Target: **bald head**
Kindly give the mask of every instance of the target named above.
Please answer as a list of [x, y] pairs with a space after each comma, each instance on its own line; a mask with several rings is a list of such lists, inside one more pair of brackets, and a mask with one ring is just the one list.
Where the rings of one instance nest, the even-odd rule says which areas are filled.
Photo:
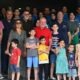
[[46, 19], [47, 18], [42, 17], [44, 18], [40, 18], [40, 27], [42, 28], [46, 27], [47, 22]]

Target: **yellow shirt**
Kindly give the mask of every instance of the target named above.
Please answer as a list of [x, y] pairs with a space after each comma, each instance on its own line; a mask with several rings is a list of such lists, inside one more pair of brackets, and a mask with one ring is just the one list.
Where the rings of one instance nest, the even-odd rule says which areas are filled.
[[40, 44], [38, 48], [39, 54], [40, 52], [39, 57], [39, 64], [49, 63], [49, 60], [48, 53], [42, 53], [39, 51], [47, 51], [48, 47], [48, 46]]

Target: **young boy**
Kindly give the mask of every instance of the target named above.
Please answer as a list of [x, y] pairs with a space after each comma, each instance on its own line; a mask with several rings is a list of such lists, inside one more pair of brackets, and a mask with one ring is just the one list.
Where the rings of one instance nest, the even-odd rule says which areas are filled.
[[68, 59], [69, 69], [69, 73], [68, 74], [69, 80], [71, 80], [72, 77], [74, 79], [72, 80], [76, 80], [75, 79], [77, 76], [76, 66], [75, 59], [74, 46], [75, 45], [69, 45], [68, 52]]
[[54, 74], [53, 76], [55, 66], [56, 58], [55, 50], [58, 46], [58, 43], [61, 38], [61, 37], [58, 31], [58, 25], [57, 24], [53, 24], [52, 29], [51, 27], [52, 31], [52, 43], [50, 53], [50, 62], [51, 66], [50, 71], [50, 79], [55, 79]]
[[5, 53], [10, 56], [10, 67], [12, 74], [11, 72], [12, 76], [11, 80], [15, 80], [15, 73], [17, 75], [16, 78], [16, 80], [19, 80], [20, 78], [20, 61], [21, 51], [18, 47], [19, 41], [17, 39], [13, 39], [11, 42], [11, 45], [12, 49], [11, 54], [9, 53]]
[[27, 54], [27, 59], [26, 57], [27, 63], [27, 68], [28, 66], [27, 72], [28, 78], [27, 76], [28, 79], [26, 80], [30, 80], [30, 77], [32, 65], [33, 63], [34, 71], [35, 80], [38, 80], [38, 52], [37, 47], [38, 49], [38, 44], [39, 44], [37, 39], [35, 37], [35, 30], [33, 29], [32, 28], [29, 32], [30, 36], [31, 37], [27, 38], [26, 42]]
[[48, 64], [49, 66], [49, 48], [50, 47], [46, 46], [46, 40], [44, 36], [41, 36], [40, 39], [40, 43], [38, 48], [39, 60], [39, 80], [43, 80], [43, 73], [44, 71], [44, 76], [45, 76], [44, 80], [48, 80], [48, 75], [49, 69]]

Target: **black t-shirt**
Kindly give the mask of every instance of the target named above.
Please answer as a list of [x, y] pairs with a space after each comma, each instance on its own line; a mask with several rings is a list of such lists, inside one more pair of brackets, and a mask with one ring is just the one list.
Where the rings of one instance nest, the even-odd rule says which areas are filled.
[[22, 21], [23, 23], [23, 27], [26, 32], [27, 37], [29, 37], [29, 32], [33, 27], [33, 21], [28, 20], [26, 23], [23, 19]]
[[64, 40], [66, 45], [70, 44], [69, 43], [69, 39], [68, 35], [69, 29], [68, 24], [66, 22], [62, 22], [61, 24], [57, 22], [56, 22], [59, 27], [59, 29], [58, 30], [61, 35], [62, 40]]

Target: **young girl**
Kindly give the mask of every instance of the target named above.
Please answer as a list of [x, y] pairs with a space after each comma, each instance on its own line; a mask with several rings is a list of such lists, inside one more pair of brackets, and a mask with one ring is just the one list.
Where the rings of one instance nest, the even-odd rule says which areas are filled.
[[39, 53], [39, 80], [43, 80], [43, 70], [44, 72], [44, 76], [45, 76], [44, 80], [48, 80], [48, 71], [49, 71], [48, 67], [49, 61], [48, 54], [49, 56], [49, 50], [47, 45], [46, 47], [46, 40], [44, 36], [40, 37], [40, 44], [38, 49]]
[[68, 59], [69, 69], [69, 73], [68, 74], [69, 80], [71, 80], [71, 78], [74, 80], [75, 80], [75, 79], [77, 76], [77, 74], [75, 62], [75, 56], [74, 49], [74, 45], [69, 45], [68, 52]]
[[77, 44], [76, 47], [76, 56], [75, 57], [76, 65], [78, 68], [78, 74], [79, 80], [80, 80], [80, 44]]
[[57, 80], [61, 80], [61, 75], [62, 75], [64, 80], [66, 80], [66, 75], [68, 72], [68, 63], [66, 53], [66, 49], [64, 48], [65, 46], [64, 40], [60, 40], [59, 42], [59, 46], [60, 47], [56, 48], [57, 59], [56, 60], [56, 68]]
[[55, 48], [59, 47], [58, 46], [58, 43], [61, 38], [61, 37], [58, 31], [58, 25], [57, 24], [53, 24], [52, 28], [51, 26], [52, 30], [52, 41], [50, 53], [50, 65], [51, 63], [50, 72], [50, 79], [55, 79], [54, 74], [53, 76], [55, 66], [56, 64], [56, 57]]

